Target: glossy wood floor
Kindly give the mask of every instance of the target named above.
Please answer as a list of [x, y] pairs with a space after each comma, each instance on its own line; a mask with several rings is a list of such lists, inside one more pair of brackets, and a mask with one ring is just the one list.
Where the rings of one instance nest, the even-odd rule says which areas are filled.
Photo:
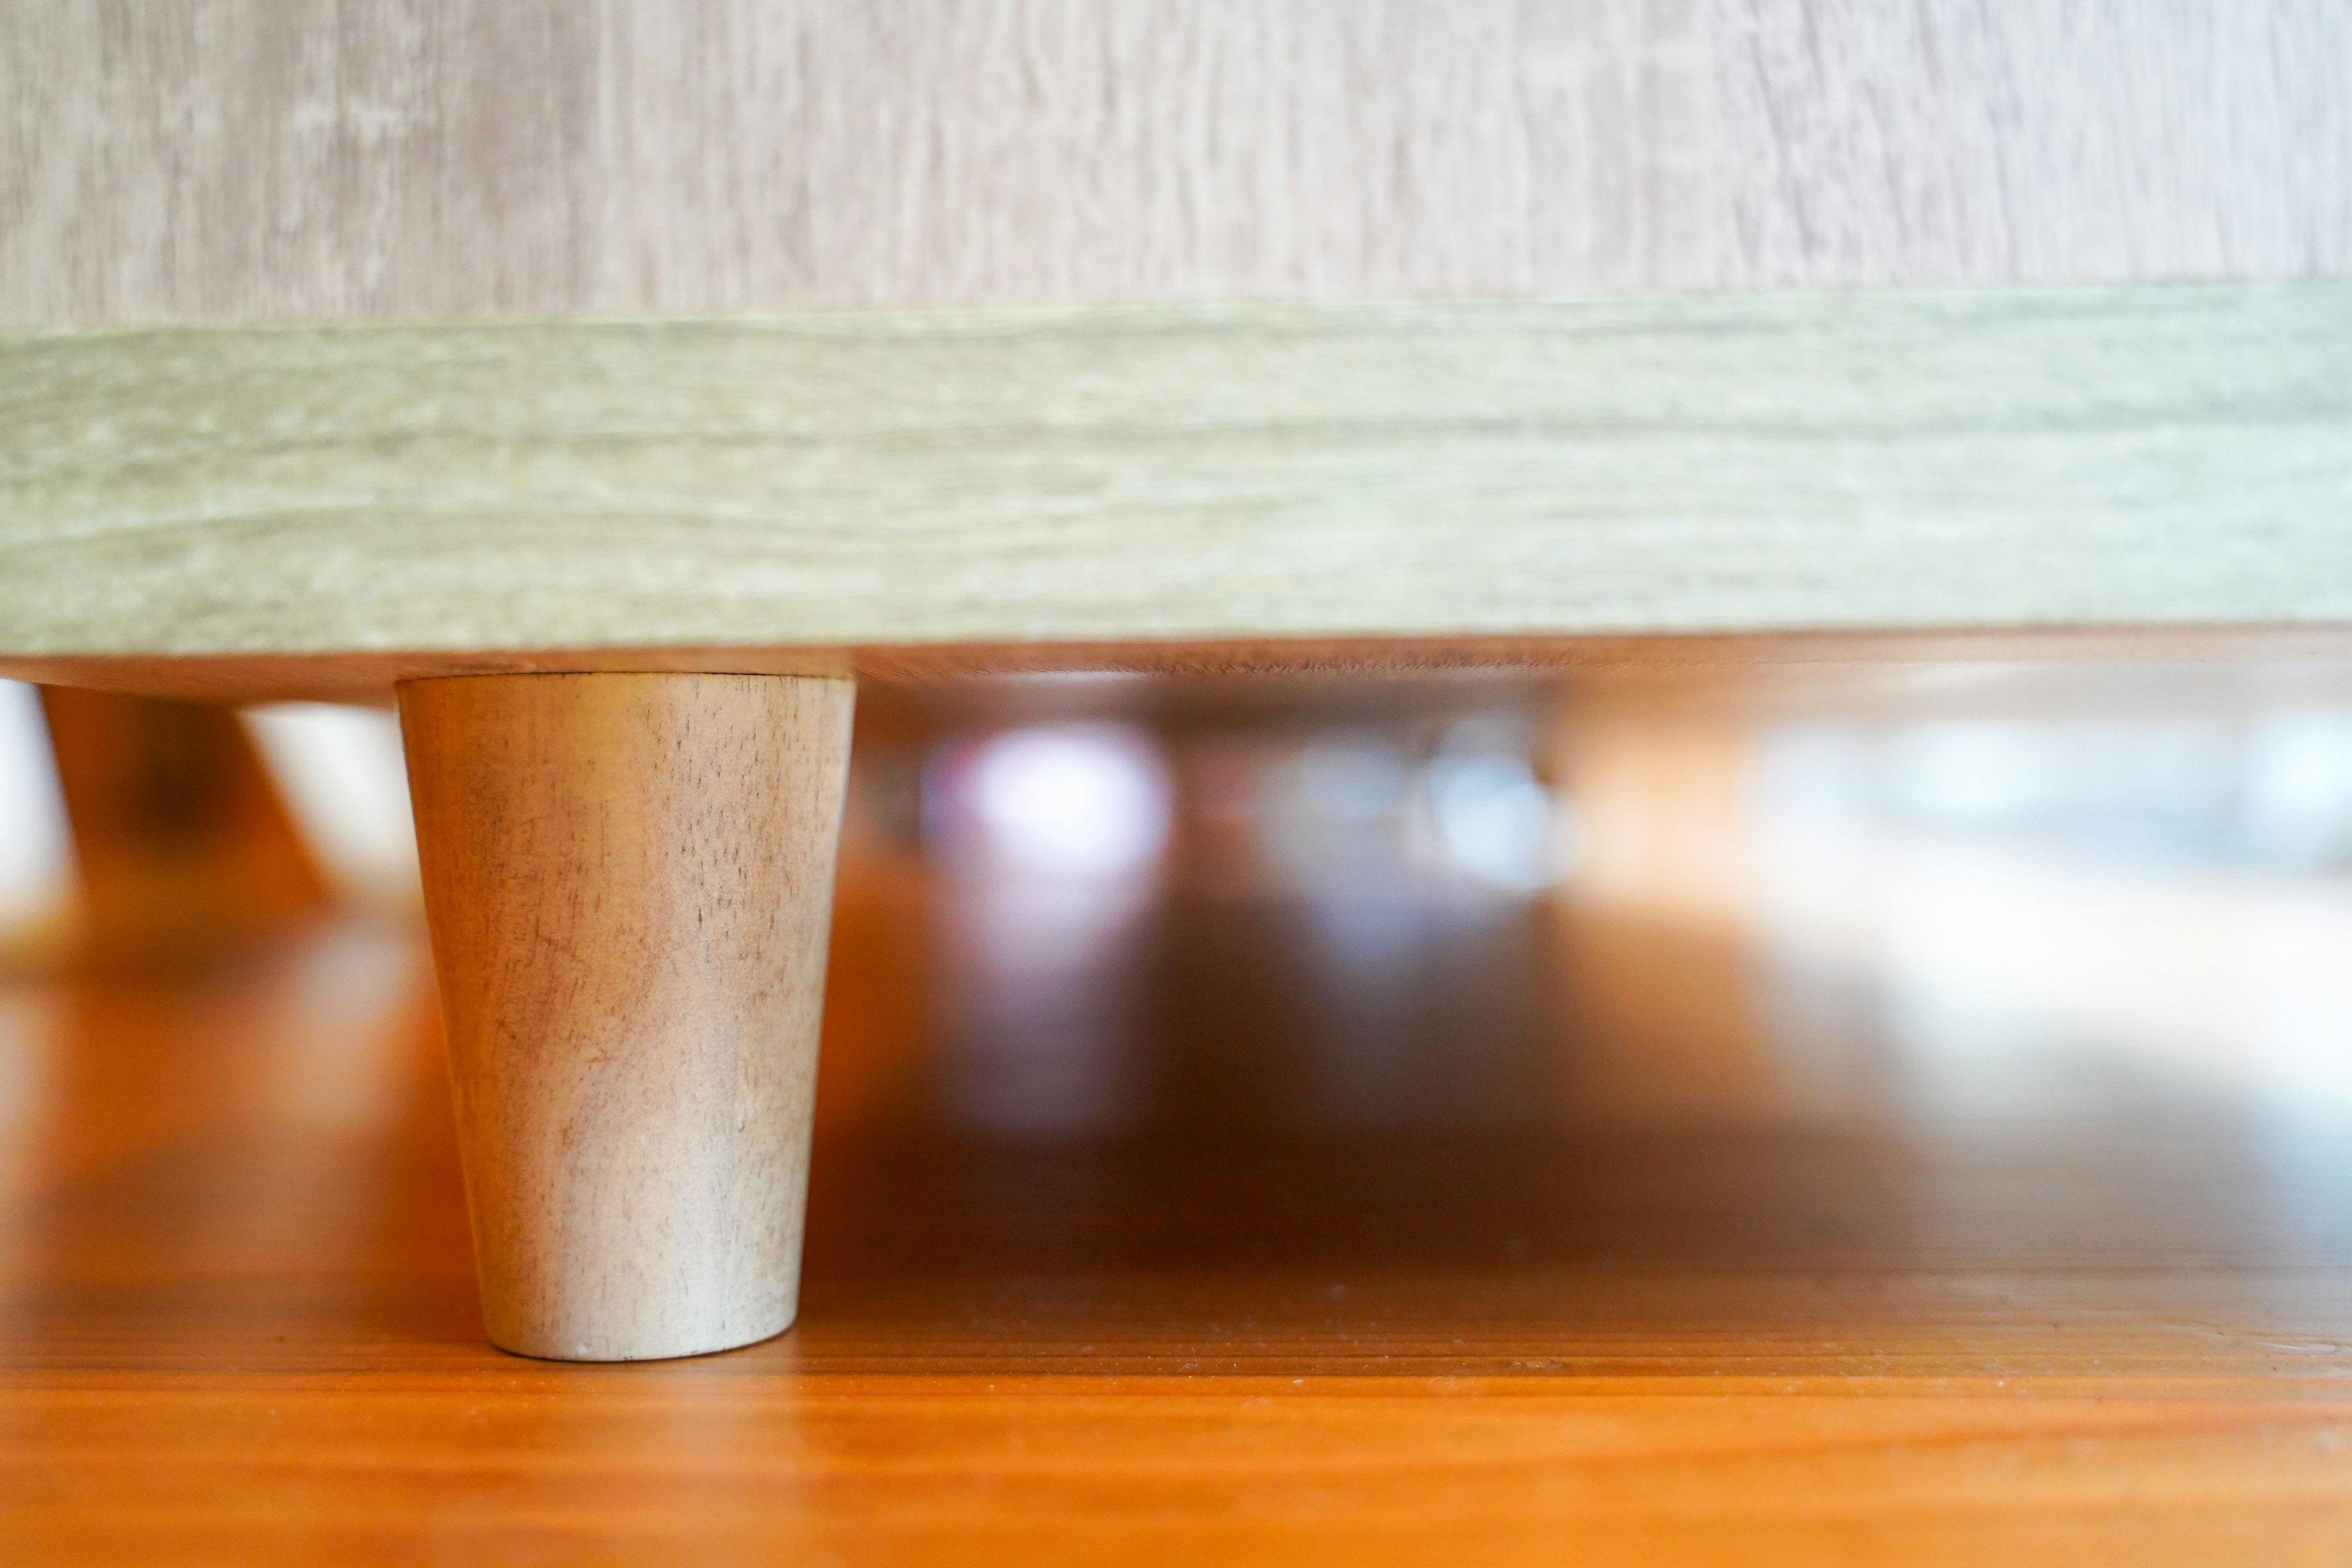
[[877, 852], [845, 879], [803, 1321], [782, 1340], [698, 1362], [618, 1367], [539, 1364], [494, 1352], [479, 1338], [427, 963], [412, 929], [342, 919], [207, 964], [26, 974], [0, 994], [0, 1561], [46, 1563], [1160, 1562], [2273, 1564], [2352, 1560], [2352, 1128], [2315, 1102], [2296, 1111], [2123, 1056], [1995, 1055], [2010, 1091], [1948, 1106], [1880, 1092], [1906, 1069], [1900, 1042], [1864, 1029], [1791, 1094], [1789, 1040], [1753, 1015], [1753, 954], [1735, 932], [1520, 897], [1272, 898], [1183, 885], [1141, 904], [1029, 904]]

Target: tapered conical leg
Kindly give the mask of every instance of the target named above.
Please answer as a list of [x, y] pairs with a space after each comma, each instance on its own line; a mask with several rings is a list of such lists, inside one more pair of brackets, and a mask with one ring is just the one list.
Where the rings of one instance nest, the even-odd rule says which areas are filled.
[[488, 1333], [502, 1348], [538, 1357], [608, 1362], [693, 1355], [781, 1333], [794, 1317], [832, 885], [854, 693], [845, 680], [732, 675], [577, 674], [465, 677], [407, 682], [399, 694]]

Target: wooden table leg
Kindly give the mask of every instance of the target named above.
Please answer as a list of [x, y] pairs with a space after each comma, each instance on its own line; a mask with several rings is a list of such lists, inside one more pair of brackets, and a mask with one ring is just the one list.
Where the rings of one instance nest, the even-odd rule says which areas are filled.
[[329, 888], [246, 730], [230, 709], [54, 686], [40, 692], [80, 868], [81, 952], [84, 960], [119, 967], [203, 959], [319, 913], [331, 903]]
[[600, 1362], [685, 1356], [750, 1343], [783, 1331], [794, 1319], [829, 912], [855, 688], [845, 680], [737, 675], [566, 674], [464, 677], [404, 683], [399, 696], [488, 1336], [500, 1347], [533, 1356]]

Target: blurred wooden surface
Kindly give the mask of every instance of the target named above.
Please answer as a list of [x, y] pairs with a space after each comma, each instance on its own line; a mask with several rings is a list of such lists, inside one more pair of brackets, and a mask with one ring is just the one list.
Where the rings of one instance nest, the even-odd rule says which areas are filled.
[[40, 698], [74, 834], [83, 952], [107, 965], [205, 958], [320, 911], [331, 901], [327, 885], [246, 730], [229, 709], [66, 688], [45, 688]]
[[[570, 1368], [507, 1358], [481, 1342], [425, 953], [412, 934], [341, 928], [233, 968], [144, 979], [17, 981], [0, 1000], [0, 1552], [11, 1563], [1064, 1560], [1432, 1563], [2335, 1563], [2352, 1541], [2352, 1170], [2337, 1127], [2298, 1141], [2216, 1096], [2169, 1097], [2121, 1077], [2093, 1111], [2059, 1100], [2011, 1116], [1859, 1115], [1825, 1122], [1649, 1095], [1641, 1114], [1612, 1110], [1599, 1058], [1638, 1074], [1644, 1026], [1613, 992], [1580, 1017], [1577, 965], [1629, 962], [1534, 909], [1472, 922], [1403, 995], [1450, 972], [1489, 1002], [1436, 1007], [1416, 1111], [1349, 1129], [1316, 1121], [1299, 930], [1280, 911], [1176, 904], [1144, 970], [1146, 1119], [1122, 1131], [988, 1133], [886, 1087], [911, 1071], [868, 983], [837, 979], [825, 1069], [867, 1084], [820, 1132], [802, 1322], [781, 1341], [699, 1362]], [[846, 862], [838, 975], [920, 937], [922, 903], [868, 855]], [[1657, 936], [1641, 957], [1657, 990], [1720, 992], [1743, 961], [1722, 945]], [[1530, 942], [1570, 953], [1566, 998], [1528, 992]]]

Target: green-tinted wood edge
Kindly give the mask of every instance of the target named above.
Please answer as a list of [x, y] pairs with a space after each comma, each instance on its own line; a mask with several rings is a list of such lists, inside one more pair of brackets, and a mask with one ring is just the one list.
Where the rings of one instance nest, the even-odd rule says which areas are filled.
[[2030, 292], [1654, 297], [1571, 302], [1465, 302], [29, 331], [0, 335], [0, 664], [103, 656], [452, 655], [548, 648], [764, 648], [818, 668], [863, 648], [1050, 649], [1300, 639], [1450, 642], [1664, 633], [2289, 625], [2352, 623], [2352, 285], [2318, 283]]

